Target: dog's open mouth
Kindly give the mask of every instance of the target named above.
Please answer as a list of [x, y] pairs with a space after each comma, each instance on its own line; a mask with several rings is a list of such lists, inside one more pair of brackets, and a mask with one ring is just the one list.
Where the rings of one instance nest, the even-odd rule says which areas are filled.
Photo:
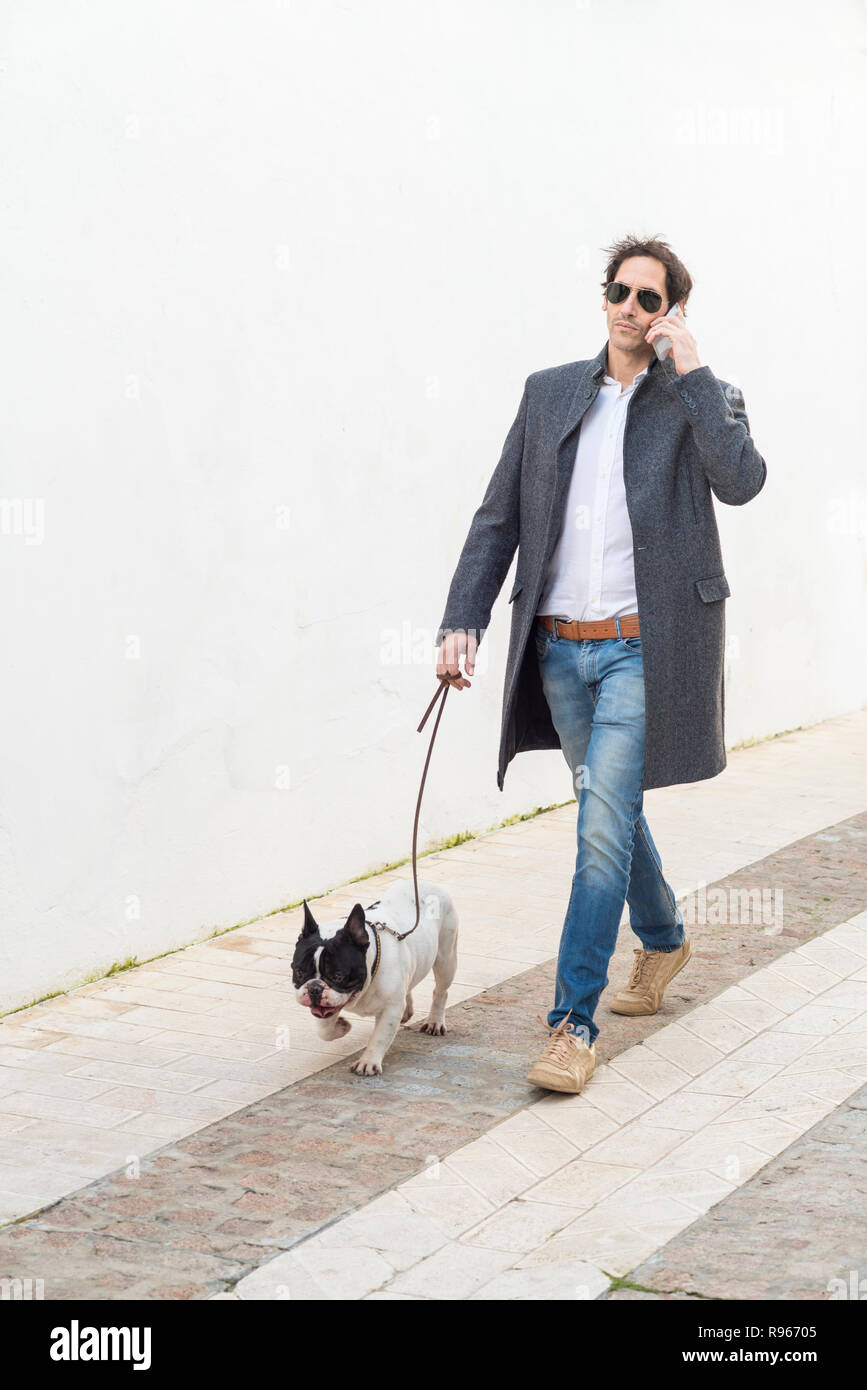
[[310, 1007], [312, 1015], [318, 1018], [326, 1018], [338, 1013], [343, 1006], [332, 1006], [314, 1005], [312, 1003]]

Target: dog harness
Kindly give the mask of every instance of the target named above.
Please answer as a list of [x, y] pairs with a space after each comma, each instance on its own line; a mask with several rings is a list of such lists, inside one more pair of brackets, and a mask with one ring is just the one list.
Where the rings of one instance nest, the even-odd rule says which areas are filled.
[[[387, 931], [400, 941], [411, 932], [399, 933], [386, 923], [365, 918], [365, 924], [373, 930], [376, 954], [370, 977], [371, 983], [375, 977], [378, 970], [381, 958], [381, 947], [379, 931]], [[368, 906], [366, 913], [378, 906], [381, 900], [377, 900]]]
[[[377, 922], [370, 921], [365, 918], [365, 924], [372, 928], [376, 952], [374, 963], [371, 971], [370, 980], [371, 984], [375, 977], [379, 967], [381, 956], [381, 948], [379, 934], [379, 930], [384, 924]], [[366, 912], [377, 906], [380, 900], [378, 900], [366, 909]]]

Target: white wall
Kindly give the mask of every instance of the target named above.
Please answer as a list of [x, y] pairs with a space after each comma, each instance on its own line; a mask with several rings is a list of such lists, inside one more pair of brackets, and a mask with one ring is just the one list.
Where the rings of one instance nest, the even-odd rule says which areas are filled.
[[[531, 371], [596, 353], [604, 340], [600, 249], [630, 229], [667, 235], [697, 281], [689, 309], [704, 362], [740, 386], [770, 475], [763, 493], [743, 510], [717, 505], [730, 580], [727, 733], [730, 744], [858, 708], [865, 698], [864, 267], [863, 208], [864, 16], [858, 3], [587, 3], [466, 0], [462, 3], [6, 0], [3, 21], [2, 407], [0, 849], [0, 1008], [10, 1008], [134, 955], [141, 959], [308, 896], [409, 852], [416, 791], [428, 738], [414, 730], [435, 688], [431, 642], [461, 545]], [[427, 790], [419, 843], [572, 795], [560, 753], [520, 755], [499, 793], [495, 776], [508, 611], [502, 594], [486, 644], [490, 664], [468, 693], [450, 695]], [[402, 661], [386, 661], [388, 632], [405, 635]]]

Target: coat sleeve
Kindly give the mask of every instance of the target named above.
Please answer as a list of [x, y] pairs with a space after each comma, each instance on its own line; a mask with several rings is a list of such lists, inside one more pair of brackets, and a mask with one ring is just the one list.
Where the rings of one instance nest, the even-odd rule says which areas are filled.
[[447, 597], [445, 611], [435, 639], [435, 646], [439, 647], [447, 631], [476, 631], [480, 642], [489, 623], [493, 604], [501, 588], [518, 545], [520, 515], [520, 485], [526, 424], [528, 383], [526, 383], [517, 415], [507, 435], [500, 459], [491, 477], [481, 503], [474, 515], [455, 570]]
[[766, 479], [767, 468], [751, 437], [743, 396], [739, 388], [717, 379], [708, 367], [702, 366], [671, 380], [686, 412], [709, 485], [720, 501], [732, 505], [743, 505], [759, 493]]

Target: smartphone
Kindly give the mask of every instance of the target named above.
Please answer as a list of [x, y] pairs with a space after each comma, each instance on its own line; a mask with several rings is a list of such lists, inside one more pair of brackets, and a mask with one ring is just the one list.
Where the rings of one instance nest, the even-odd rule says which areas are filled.
[[[659, 336], [653, 339], [652, 345], [660, 361], [664, 360], [668, 355], [671, 349], [672, 344], [670, 338], [663, 336]], [[667, 312], [666, 317], [679, 315], [683, 316], [679, 303], [675, 302]]]

